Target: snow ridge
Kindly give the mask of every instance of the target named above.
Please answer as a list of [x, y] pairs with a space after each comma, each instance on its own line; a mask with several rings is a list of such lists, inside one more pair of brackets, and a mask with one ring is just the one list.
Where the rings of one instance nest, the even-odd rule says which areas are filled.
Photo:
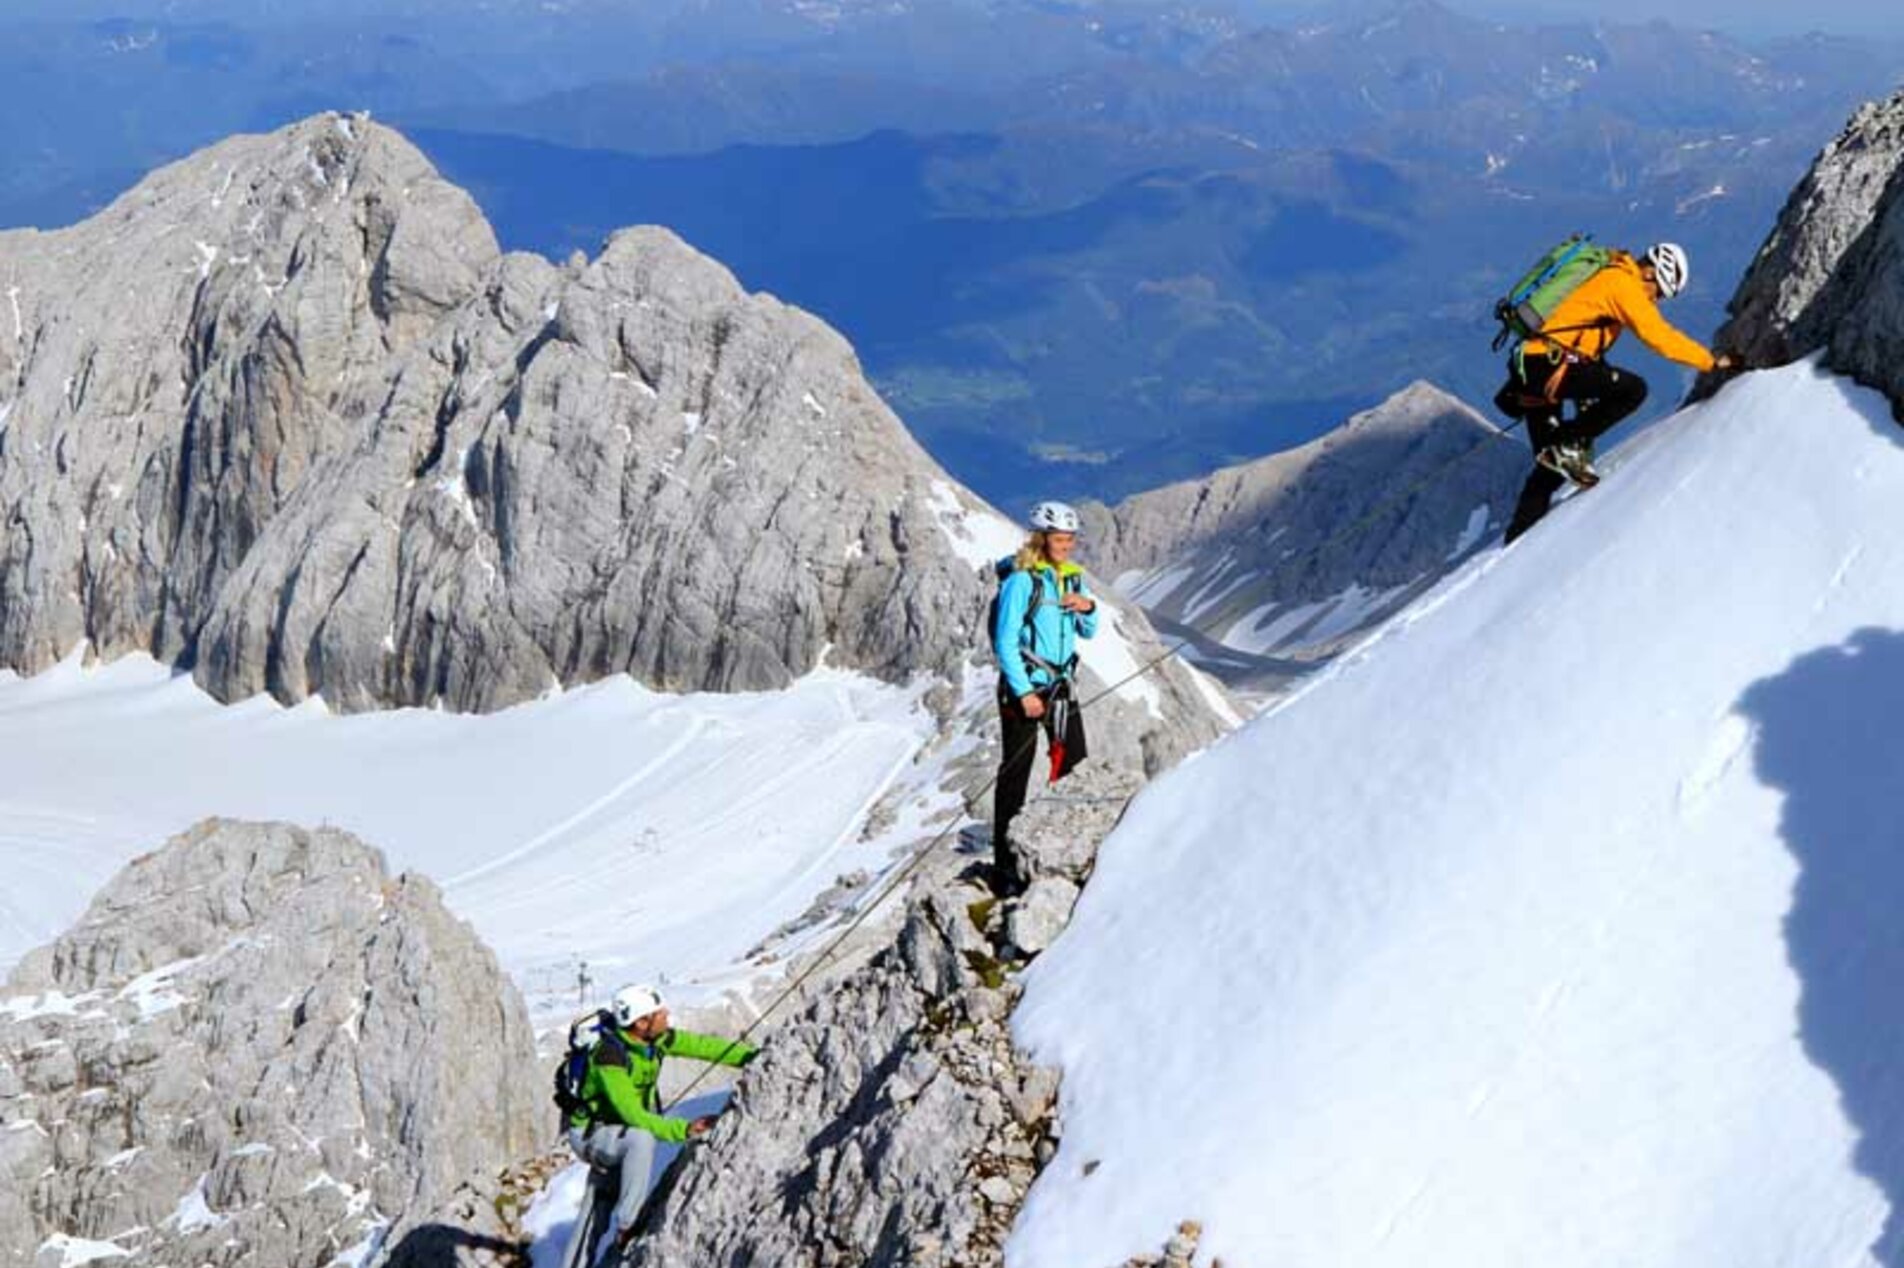
[[1036, 1186], [1007, 1253], [1012, 1268], [1121, 1262], [1187, 1216], [1205, 1222], [1204, 1253], [1230, 1262], [1304, 1268], [1380, 1263], [1471, 1268], [1725, 1268], [1895, 1262], [1896, 1210], [1904, 1198], [1904, 1082], [1890, 1037], [1904, 1027], [1895, 796], [1904, 766], [1904, 443], [1882, 398], [1806, 364], [1751, 376], [1624, 446], [1610, 478], [1508, 551], [1488, 550], [1278, 708], [1146, 789], [1105, 847], [1071, 929], [1033, 966], [1015, 1027], [1037, 1060], [1063, 1066], [1063, 1146]]

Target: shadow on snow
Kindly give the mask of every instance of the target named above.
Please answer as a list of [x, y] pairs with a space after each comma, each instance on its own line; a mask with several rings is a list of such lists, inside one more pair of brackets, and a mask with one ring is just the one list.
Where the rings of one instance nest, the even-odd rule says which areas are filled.
[[1760, 780], [1784, 793], [1781, 834], [1801, 868], [1784, 928], [1790, 961], [1800, 980], [1799, 1031], [1806, 1054], [1838, 1087], [1844, 1113], [1858, 1134], [1854, 1165], [1883, 1191], [1892, 1211], [1871, 1254], [1885, 1268], [1904, 1268], [1904, 869], [1904, 834], [1897, 811], [1904, 784], [1904, 632], [1866, 627], [1842, 644], [1808, 653], [1746, 691], [1739, 708], [1757, 727], [1755, 766]]

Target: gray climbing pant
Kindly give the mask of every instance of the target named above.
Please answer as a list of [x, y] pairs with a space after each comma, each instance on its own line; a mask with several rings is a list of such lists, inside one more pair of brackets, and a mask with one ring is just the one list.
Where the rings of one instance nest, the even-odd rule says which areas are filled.
[[[650, 1192], [658, 1139], [650, 1133], [633, 1127], [603, 1124], [586, 1131], [578, 1127], [569, 1129], [568, 1141], [575, 1154], [594, 1168], [589, 1189], [562, 1261], [563, 1268], [589, 1268], [603, 1233], [618, 1235], [633, 1227]], [[610, 1208], [606, 1193], [597, 1193], [601, 1173], [618, 1174], [618, 1195]]]

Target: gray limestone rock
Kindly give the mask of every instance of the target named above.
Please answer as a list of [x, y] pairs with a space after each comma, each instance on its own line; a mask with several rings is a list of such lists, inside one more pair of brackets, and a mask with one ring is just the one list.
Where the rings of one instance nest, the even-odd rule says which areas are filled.
[[354, 1248], [369, 1251], [472, 1174], [496, 1170], [533, 1146], [546, 1106], [526, 1013], [518, 993], [468, 927], [450, 915], [429, 880], [390, 876], [376, 852], [340, 831], [210, 820], [128, 866], [96, 899], [77, 927], [20, 963], [0, 1000], [0, 1261], [22, 1264], [69, 1241], [115, 1246], [143, 1265], [322, 1265]]
[[[811, 318], [741, 290], [729, 274], [657, 229], [622, 233], [580, 271], [500, 254], [477, 209], [394, 133], [360, 119], [322, 118], [267, 137], [234, 139], [153, 176], [92, 222], [54, 234], [0, 234], [0, 273], [20, 310], [0, 483], [32, 539], [8, 555], [4, 640], [10, 662], [37, 669], [86, 636], [102, 655], [138, 646], [197, 663], [201, 681], [227, 699], [265, 689], [289, 701], [319, 690], [344, 707], [436, 700], [479, 709], [533, 694], [549, 684], [627, 668], [661, 686], [772, 686], [811, 666], [829, 640], [851, 661], [891, 667], [915, 653], [896, 638], [957, 625], [900, 579], [896, 557], [934, 532], [932, 470], [866, 388], [844, 343]], [[938, 592], [971, 599], [969, 570], [945, 568]]]
[[1416, 596], [1481, 545], [1493, 541], [1531, 464], [1521, 435], [1506, 435], [1471, 408], [1428, 384], [1419, 381], [1313, 443], [1190, 481], [1139, 494], [1112, 508], [1091, 506], [1087, 513], [1094, 562], [1164, 630], [1198, 639], [1208, 668], [1240, 678], [1271, 667], [1263, 658], [1312, 659], [1327, 655]]
[[[780, 1268], [946, 1268], [1000, 1264], [1002, 1243], [1056, 1135], [1057, 1074], [1033, 1064], [1012, 1046], [1007, 1022], [1018, 984], [987, 934], [1000, 923], [996, 904], [983, 892], [937, 875], [923, 884], [889, 944], [857, 970], [820, 986], [790, 1019], [769, 1030], [762, 1055], [749, 1067], [718, 1130], [690, 1158], [626, 1261], [630, 1268], [698, 1268], [710, 1264], [772, 1264]], [[1096, 848], [1121, 815], [1124, 803], [1107, 784], [1101, 796], [1046, 804], [1045, 814], [1065, 816], [1087, 870]], [[1056, 892], [1071, 882], [1050, 878], [1039, 883]]]
[[1887, 100], [1862, 106], [1793, 191], [1773, 230], [1729, 304], [1730, 318], [1715, 337], [1715, 346], [1741, 354], [1750, 366], [1780, 365], [1824, 348], [1827, 366], [1888, 394], [1900, 418], [1904, 418], [1904, 135], [1904, 91]]
[[[1012, 838], [1028, 880], [1059, 877], [1081, 887], [1087, 880], [1095, 860], [1098, 841], [1114, 825], [1116, 813], [1141, 789], [1143, 781], [1134, 770], [1089, 762], [1057, 785], [1038, 788], [1013, 824]], [[1101, 831], [1080, 831], [1079, 824], [1095, 824], [1108, 815], [1112, 816]]]
[[[897, 942], [865, 968], [821, 993], [803, 1013], [777, 1029], [743, 1081], [736, 1101], [706, 1145], [698, 1149], [657, 1215], [654, 1232], [636, 1244], [630, 1265], [678, 1265], [747, 1262], [797, 1266], [972, 1262], [964, 1252], [997, 1226], [996, 1205], [980, 1199], [976, 1186], [995, 1175], [1021, 1195], [1032, 1177], [1031, 1150], [1042, 1126], [1025, 1127], [1006, 1104], [998, 1086], [1017, 1063], [1003, 1024], [1004, 1008], [971, 1010], [966, 996], [999, 993], [984, 983], [983, 958], [959, 945], [976, 937], [960, 902], [937, 896], [914, 905]], [[991, 1158], [984, 1174], [968, 1178], [967, 1168]]]
[[[967, 524], [992, 512], [943, 473], [869, 387], [847, 342], [811, 315], [742, 288], [730, 273], [659, 228], [621, 230], [589, 261], [502, 254], [478, 209], [399, 135], [362, 117], [324, 115], [267, 136], [236, 137], [154, 174], [99, 215], [67, 230], [0, 232], [0, 641], [0, 665], [34, 673], [85, 643], [103, 659], [139, 650], [191, 668], [199, 684], [228, 702], [264, 691], [288, 703], [319, 693], [338, 710], [425, 703], [483, 711], [621, 672], [659, 689], [773, 689], [825, 662], [901, 681], [921, 671], [953, 680], [978, 652], [990, 589]], [[1176, 666], [1158, 672], [1159, 706], [1106, 731], [1137, 758], [1163, 762], [1214, 734], [1211, 705]], [[1136, 644], [1150, 637], [1140, 613], [1125, 607], [1119, 621]]]
[[1077, 885], [1060, 877], [1044, 877], [1032, 882], [1025, 893], [1013, 902], [1005, 922], [1005, 935], [1009, 944], [1018, 951], [1030, 955], [1036, 955], [1047, 949], [1067, 924], [1080, 892]]

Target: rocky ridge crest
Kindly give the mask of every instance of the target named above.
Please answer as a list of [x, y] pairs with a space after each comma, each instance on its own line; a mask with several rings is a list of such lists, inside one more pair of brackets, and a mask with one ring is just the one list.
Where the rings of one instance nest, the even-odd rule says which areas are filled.
[[972, 1268], [1000, 1263], [1002, 1246], [1035, 1175], [1055, 1151], [1057, 1074], [1032, 1062], [1012, 1044], [1008, 1016], [1018, 997], [1017, 969], [1046, 946], [1068, 919], [1097, 853], [1139, 783], [1129, 772], [1087, 767], [1066, 780], [1065, 795], [1033, 802], [1013, 827], [1033, 879], [1024, 897], [1002, 904], [953, 873], [918, 886], [896, 937], [863, 966], [820, 989], [772, 1032], [768, 1046], [740, 1083], [737, 1098], [698, 1159], [654, 1212], [652, 1231], [633, 1246], [626, 1268], [658, 1268], [716, 1263], [770, 1263], [795, 1268], [854, 1265]]
[[[1017, 974], [1063, 927], [1095, 862], [1096, 849], [1141, 781], [1133, 772], [1091, 764], [1066, 779], [1064, 795], [1034, 800], [1013, 826], [1033, 877], [1026, 895], [1003, 904], [967, 876], [964, 854], [937, 855], [916, 882], [896, 924], [851, 947], [769, 1021], [761, 1057], [747, 1067], [715, 1132], [690, 1150], [650, 1209], [647, 1229], [623, 1259], [625, 1268], [698, 1268], [711, 1263], [775, 1264], [793, 1268], [993, 1268], [1036, 1173], [1055, 1152], [1057, 1074], [1033, 1062], [1013, 1045], [1008, 1019], [1019, 993]], [[571, 1160], [561, 1152], [520, 1162], [509, 1174], [478, 1177], [437, 1210], [396, 1252], [392, 1262], [410, 1268], [527, 1268], [530, 1246], [524, 1197]], [[736, 1033], [733, 1025], [711, 1023], [716, 1033]]]
[[210, 819], [124, 868], [72, 930], [19, 964], [0, 1002], [0, 1262], [59, 1264], [88, 1253], [162, 1266], [323, 1264], [373, 1250], [473, 1173], [495, 1170], [532, 1147], [547, 1127], [543, 1083], [522, 998], [469, 928], [448, 913], [434, 884], [416, 875], [390, 876], [376, 852], [344, 832]]
[[1780, 365], [1823, 349], [1826, 366], [1888, 394], [1900, 419], [1904, 421], [1904, 93], [1869, 103], [1857, 111], [1838, 138], [1825, 148], [1789, 198], [1773, 230], [1728, 305], [1729, 319], [1715, 337], [1715, 345], [1742, 354], [1749, 365]]

